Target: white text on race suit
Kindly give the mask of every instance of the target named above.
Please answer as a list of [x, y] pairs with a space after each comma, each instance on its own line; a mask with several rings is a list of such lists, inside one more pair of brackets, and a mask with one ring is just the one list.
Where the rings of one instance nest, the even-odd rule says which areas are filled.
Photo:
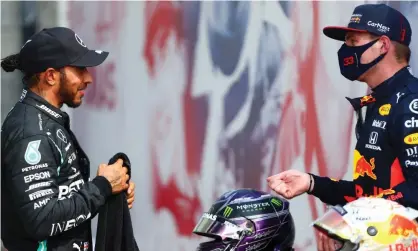
[[52, 177], [50, 176], [50, 172], [49, 171], [45, 171], [43, 172], [38, 173], [34, 174], [31, 174], [24, 177], [25, 184], [26, 183], [28, 183], [32, 181], [32, 180], [36, 180], [36, 181], [41, 180]]
[[81, 188], [84, 183], [84, 180], [82, 179], [76, 180], [78, 181], [73, 182], [68, 186], [62, 185], [64, 186], [59, 186], [59, 194], [58, 199], [64, 199], [69, 197], [71, 197], [67, 195], [69, 195], [73, 192], [77, 191]]
[[71, 164], [72, 164], [72, 163], [76, 158], [76, 154], [73, 152], [68, 158], [68, 163]]
[[69, 230], [77, 226], [87, 220], [91, 217], [91, 213], [89, 212], [87, 216], [82, 214], [76, 218], [74, 219], [70, 219], [70, 220], [57, 223], [53, 223], [52, 226], [50, 236], [52, 236]]
[[42, 207], [46, 205], [47, 203], [51, 198], [47, 198], [38, 202], [35, 202], [34, 205], [34, 209], [37, 209]]
[[46, 163], [42, 163], [44, 164], [40, 164], [36, 165], [23, 168], [22, 167], [22, 172], [25, 172], [39, 169], [43, 168], [47, 168], [48, 166], [48, 164]]
[[31, 191], [31, 190], [42, 187], [49, 186], [51, 185], [51, 182], [49, 181], [47, 182], [42, 182], [33, 184], [29, 186], [29, 187], [25, 192]]
[[35, 105], [38, 107], [42, 109], [48, 113], [56, 118], [60, 118], [62, 116], [56, 112], [52, 110], [46, 106], [42, 104], [43, 105]]
[[53, 190], [51, 189], [47, 189], [43, 190], [37, 191], [31, 194], [29, 194], [29, 197], [31, 201], [39, 198], [44, 197], [48, 195], [53, 194]]

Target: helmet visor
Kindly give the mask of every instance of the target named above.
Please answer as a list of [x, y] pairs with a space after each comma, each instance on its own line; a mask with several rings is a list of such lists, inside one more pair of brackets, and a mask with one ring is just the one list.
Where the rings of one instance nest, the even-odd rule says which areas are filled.
[[322, 217], [313, 222], [314, 227], [318, 228], [323, 231], [324, 231], [331, 237], [337, 237], [336, 239], [344, 240], [348, 240], [352, 241], [354, 236], [352, 229], [347, 221], [344, 217], [347, 213], [343, 207], [339, 206], [334, 206], [329, 209]]
[[204, 213], [195, 227], [193, 233], [204, 236], [209, 237], [219, 237], [223, 240], [227, 238], [235, 240], [240, 240], [240, 235], [244, 230], [244, 229], [228, 221], [224, 218], [212, 214]]

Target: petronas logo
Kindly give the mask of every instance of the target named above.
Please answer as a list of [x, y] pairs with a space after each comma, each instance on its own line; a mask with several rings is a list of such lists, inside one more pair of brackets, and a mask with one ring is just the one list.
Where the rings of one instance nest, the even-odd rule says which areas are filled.
[[271, 203], [279, 207], [283, 206], [282, 205], [282, 202], [279, 200], [275, 198], [273, 198], [272, 200], [271, 198]]
[[233, 209], [231, 207], [227, 206], [224, 211], [223, 214], [224, 217], [229, 217], [233, 211]]
[[38, 164], [41, 160], [41, 154], [39, 151], [41, 140], [36, 140], [28, 143], [24, 156], [25, 161], [30, 165], [34, 165]]

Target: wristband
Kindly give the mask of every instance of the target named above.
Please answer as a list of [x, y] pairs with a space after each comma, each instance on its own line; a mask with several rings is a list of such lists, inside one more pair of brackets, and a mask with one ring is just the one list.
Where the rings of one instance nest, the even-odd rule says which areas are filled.
[[312, 189], [313, 178], [311, 174], [309, 174], [310, 182], [309, 187], [307, 192], [309, 195]]

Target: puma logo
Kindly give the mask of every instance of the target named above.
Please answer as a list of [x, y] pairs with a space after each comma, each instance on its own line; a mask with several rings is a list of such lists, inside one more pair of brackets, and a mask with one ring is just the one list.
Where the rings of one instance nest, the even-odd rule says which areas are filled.
[[400, 97], [404, 95], [404, 93], [397, 92], [399, 93], [395, 94], [397, 95], [397, 99], [396, 103], [398, 103], [400, 98]]
[[73, 249], [77, 249], [77, 251], [81, 251], [81, 247], [75, 243], [73, 243]]

